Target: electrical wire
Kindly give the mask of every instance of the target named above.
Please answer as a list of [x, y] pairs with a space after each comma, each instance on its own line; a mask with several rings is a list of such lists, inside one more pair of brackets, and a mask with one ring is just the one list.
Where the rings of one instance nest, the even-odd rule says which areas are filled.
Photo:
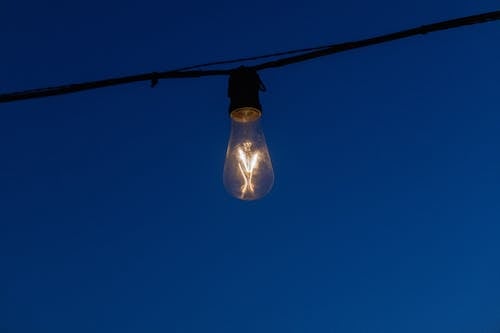
[[261, 70], [271, 68], [275, 68], [309, 60], [325, 56], [358, 48], [389, 42], [394, 40], [406, 38], [418, 35], [423, 35], [434, 32], [456, 28], [464, 26], [484, 23], [500, 19], [500, 11], [495, 11], [477, 15], [469, 16], [440, 22], [426, 25], [393, 33], [378, 36], [366, 39], [338, 44], [333, 44], [325, 48], [296, 56], [284, 58], [254, 66], [254, 69]]
[[314, 51], [318, 51], [332, 46], [330, 45], [326, 45], [324, 46], [320, 46], [300, 49], [296, 49], [292, 50], [279, 52], [256, 56], [239, 58], [235, 59], [219, 61], [211, 62], [203, 64], [194, 65], [177, 69], [178, 71], [182, 71], [196, 69], [218, 65], [222, 65], [254, 61], [262, 59], [271, 58], [281, 56], [307, 52]]
[[228, 75], [235, 69], [200, 70], [201, 68], [218, 65], [233, 64], [295, 54], [293, 56], [281, 58], [248, 67], [257, 70], [261, 70], [280, 67], [346, 51], [419, 35], [470, 25], [486, 23], [500, 19], [500, 10], [485, 13], [443, 21], [397, 32], [360, 40], [336, 44], [292, 50], [250, 57], [213, 62], [185, 67], [168, 71], [147, 73], [65, 85], [0, 94], [0, 103], [10, 102], [66, 94], [82, 91], [143, 81], [150, 81], [153, 88], [161, 79], [196, 78], [198, 77]]
[[194, 71], [186, 71], [173, 70], [169, 71], [145, 73], [141, 74], [86, 82], [51, 87], [28, 90], [4, 94], [0, 94], [0, 103], [3, 103], [16, 101], [67, 94], [82, 91], [137, 82], [146, 81], [150, 81], [152, 87], [156, 86], [160, 79], [185, 78], [193, 78], [205, 76], [226, 75], [230, 74], [230, 70], [216, 70]]
[[314, 47], [274, 53], [264, 55], [212, 62], [190, 66], [162, 72], [154, 72], [108, 79], [51, 87], [35, 89], [4, 94], [0, 94], [0, 103], [11, 102], [21, 100], [52, 96], [72, 93], [87, 90], [136, 82], [147, 81], [151, 81], [151, 86], [155, 87], [160, 79], [183, 78], [191, 78], [204, 76], [229, 75], [232, 70], [202, 70], [194, 71], [194, 69], [218, 65], [240, 63], [247, 61], [252, 61], [285, 55], [295, 54], [324, 49], [329, 46], [323, 46], [321, 47]]

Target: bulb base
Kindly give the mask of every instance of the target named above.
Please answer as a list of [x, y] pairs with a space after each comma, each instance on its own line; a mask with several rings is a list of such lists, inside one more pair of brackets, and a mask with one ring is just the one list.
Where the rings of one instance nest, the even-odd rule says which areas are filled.
[[238, 108], [234, 110], [230, 111], [230, 117], [235, 121], [241, 123], [247, 123], [256, 121], [261, 118], [262, 113], [260, 109], [249, 107], [245, 107], [243, 108]]

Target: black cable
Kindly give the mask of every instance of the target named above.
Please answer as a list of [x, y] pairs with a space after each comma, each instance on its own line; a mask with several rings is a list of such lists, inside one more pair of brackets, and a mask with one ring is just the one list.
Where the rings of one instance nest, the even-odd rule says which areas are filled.
[[203, 64], [194, 65], [178, 69], [179, 71], [190, 70], [206, 67], [217, 65], [221, 65], [238, 63], [276, 57], [280, 56], [307, 52], [311, 51], [315, 51], [331, 47], [331, 45], [324, 45], [326, 46], [311, 47], [309, 48], [297, 49], [267, 54], [263, 55], [227, 60], [212, 62], [207, 63]]
[[321, 46], [319, 47], [314, 47], [274, 53], [264, 55], [227, 60], [194, 65], [173, 70], [161, 72], [154, 72], [135, 75], [73, 84], [51, 87], [35, 89], [5, 94], [0, 94], [0, 103], [12, 102], [14, 101], [59, 95], [117, 85], [143, 81], [151, 81], [152, 88], [157, 85], [159, 79], [178, 78], [189, 78], [205, 76], [224, 75], [230, 74], [231, 70], [205, 70], [193, 71], [194, 69], [217, 65], [239, 63], [246, 61], [251, 61], [285, 55], [300, 53], [322, 49], [329, 46]]
[[66, 94], [87, 90], [119, 85], [136, 82], [145, 81], [151, 81], [151, 86], [153, 87], [158, 83], [159, 79], [182, 78], [190, 78], [206, 76], [225, 75], [229, 74], [230, 70], [191, 71], [183, 71], [173, 70], [171, 71], [147, 73], [135, 75], [101, 80], [44, 88], [28, 90], [0, 95], [0, 103], [10, 102]]
[[417, 35], [469, 25], [484, 23], [500, 19], [500, 10], [486, 13], [449, 20], [375, 37], [356, 41], [302, 49], [293, 50], [257, 56], [214, 62], [191, 66], [163, 72], [155, 72], [73, 84], [8, 93], [0, 95], [0, 103], [66, 94], [87, 90], [142, 81], [150, 81], [152, 86], [156, 85], [160, 79], [187, 78], [221, 75], [229, 75], [234, 69], [204, 70], [193, 70], [193, 69], [216, 65], [229, 64], [299, 53], [301, 54], [263, 63], [249, 67], [256, 70], [260, 70], [284, 66], [354, 49], [406, 38]]
[[463, 26], [484, 23], [500, 19], [500, 11], [496, 11], [439, 22], [393, 33], [356, 41], [337, 44], [333, 44], [324, 49], [319, 50], [291, 57], [284, 58], [260, 64], [252, 67], [256, 70], [260, 70], [279, 67], [329, 55], [354, 49], [384, 43], [395, 40], [406, 38], [420, 34], [424, 35], [428, 33], [455, 28]]

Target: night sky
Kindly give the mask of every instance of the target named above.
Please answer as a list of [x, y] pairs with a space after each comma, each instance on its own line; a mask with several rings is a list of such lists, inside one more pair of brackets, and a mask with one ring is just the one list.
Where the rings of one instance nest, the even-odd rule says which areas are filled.
[[[227, 195], [221, 180], [229, 131], [227, 76], [161, 81], [153, 90], [147, 82], [35, 100], [0, 105], [0, 333], [135, 332], [223, 333], [286, 332], [500, 333], [500, 22], [494, 22], [431, 34], [260, 72], [268, 91], [262, 94], [263, 124], [275, 172], [275, 185], [268, 197], [246, 203]], [[166, 70], [198, 63], [353, 40], [453, 18], [499, 9], [495, 1], [436, 0], [408, 1], [217, 1], [9, 1], [0, 4], [0, 93], [145, 72]]]

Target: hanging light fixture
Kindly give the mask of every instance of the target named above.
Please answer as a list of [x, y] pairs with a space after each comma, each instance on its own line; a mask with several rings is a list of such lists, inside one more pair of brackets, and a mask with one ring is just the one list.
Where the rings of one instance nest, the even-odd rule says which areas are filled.
[[271, 160], [261, 123], [262, 109], [259, 99], [259, 90], [264, 92], [265, 88], [256, 71], [247, 67], [240, 67], [232, 72], [229, 78], [228, 95], [230, 99], [229, 113], [231, 121], [231, 128], [224, 167], [223, 180], [226, 190], [233, 196], [242, 200], [256, 200], [266, 195], [272, 188], [274, 181], [274, 174]]
[[[4, 103], [66, 94], [142, 81], [150, 81], [152, 88], [156, 86], [160, 79], [194, 78], [212, 76], [229, 75], [229, 84], [228, 93], [230, 100], [229, 114], [231, 121], [231, 132], [227, 149], [223, 178], [225, 187], [232, 196], [242, 200], [256, 200], [266, 195], [272, 188], [274, 181], [273, 167], [261, 125], [262, 108], [259, 99], [259, 92], [265, 89], [256, 71], [286, 66], [322, 57], [419, 35], [425, 35], [439, 31], [500, 20], [500, 10], [488, 12], [424, 25], [383, 35], [353, 41], [274, 53], [250, 57], [205, 63], [166, 71], [138, 74], [84, 82], [0, 94], [0, 103]], [[240, 67], [236, 69], [203, 69], [210, 66], [240, 63], [269, 58], [275, 58], [250, 67]]]

